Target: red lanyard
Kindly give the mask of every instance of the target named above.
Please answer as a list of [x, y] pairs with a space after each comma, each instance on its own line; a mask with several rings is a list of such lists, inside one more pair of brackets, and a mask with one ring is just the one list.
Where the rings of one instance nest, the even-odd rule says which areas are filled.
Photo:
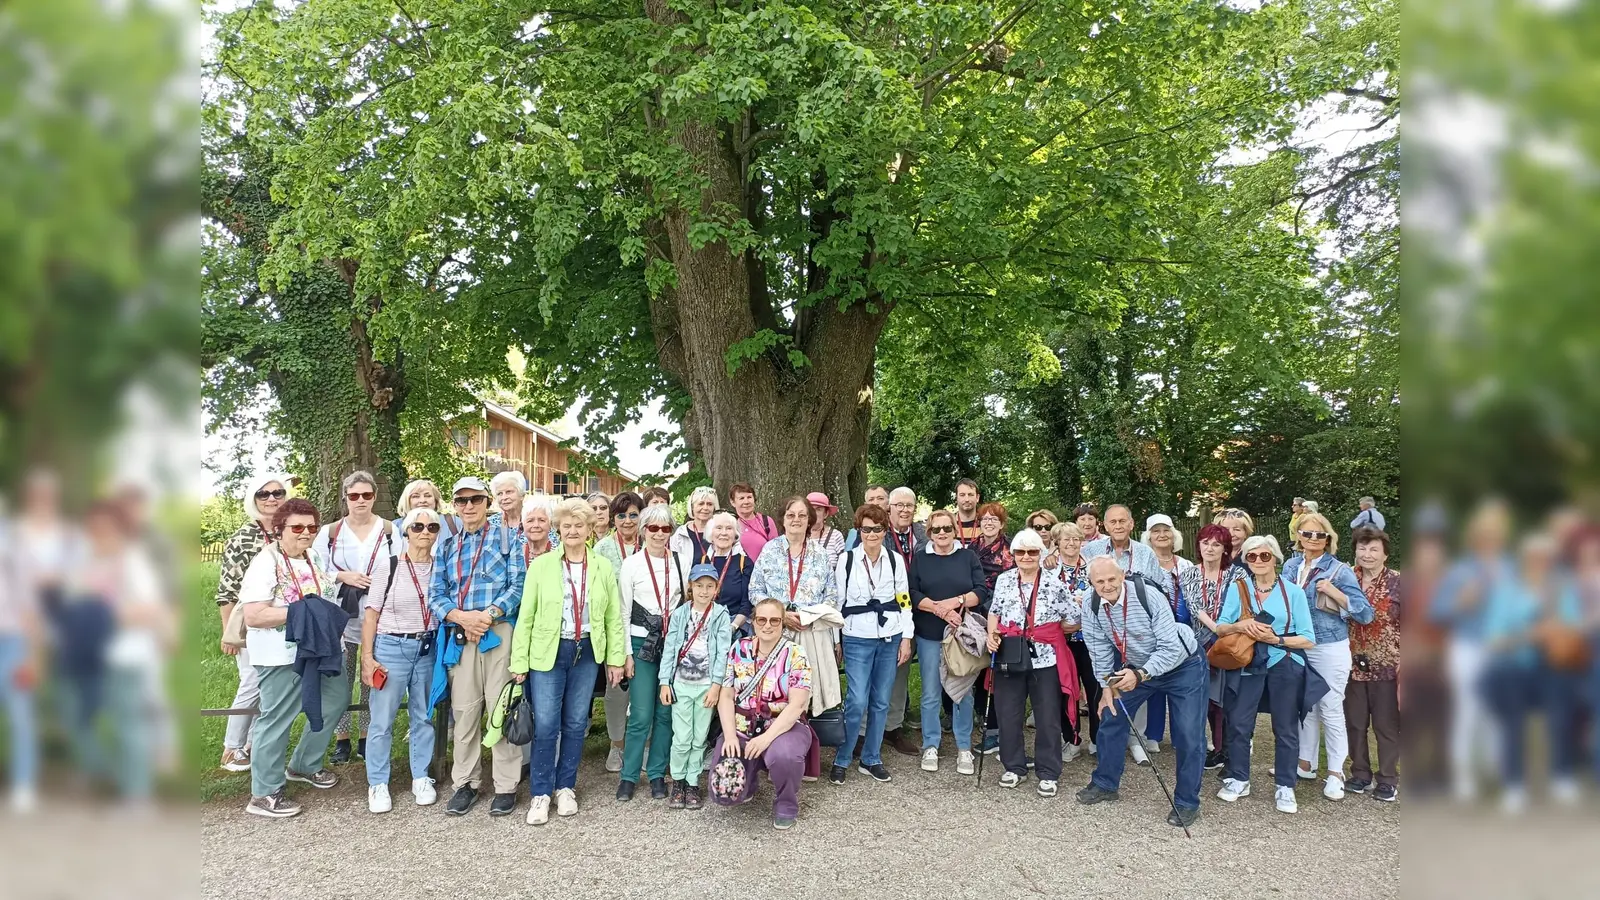
[[[343, 523], [342, 519], [335, 522], [331, 530], [329, 544], [330, 558], [334, 563], [336, 567], [342, 570], [348, 570], [347, 566], [339, 565], [336, 558], [339, 548], [337, 543], [340, 529]], [[374, 536], [374, 546], [364, 574], [370, 577], [373, 569], [380, 544], [379, 536]], [[387, 525], [380, 520], [377, 524]]]
[[[1072, 591], [1076, 591], [1079, 566], [1069, 566], [1062, 562], [1059, 566], [1059, 573], [1060, 581]], [[1069, 578], [1067, 572], [1071, 570], [1071, 577]]]
[[416, 589], [422, 614], [423, 631], [428, 631], [432, 629], [431, 620], [426, 603], [425, 592], [418, 578], [411, 560], [406, 557], [405, 562], [411, 579]]
[[633, 552], [637, 552], [641, 543], [637, 537], [633, 543], [633, 547], [631, 551], [624, 546], [619, 531], [614, 531], [612, 535], [619, 549], [620, 559], [626, 559]]
[[470, 589], [471, 583], [476, 571], [480, 557], [487, 542], [487, 525], [480, 530], [480, 545], [475, 552], [469, 568], [463, 573], [462, 568], [462, 557], [466, 540], [464, 536], [458, 545], [457, 556], [457, 579], [461, 586], [456, 605], [460, 608], [464, 603]]
[[[1029, 637], [1034, 624], [1036, 609], [1036, 603], [1043, 576], [1042, 572], [1035, 572], [1030, 599], [1024, 615], [1024, 635]], [[1019, 599], [1021, 588], [1021, 576], [1019, 571], [1018, 583]]]
[[[658, 603], [658, 609], [663, 617], [663, 628], [665, 628], [665, 619], [671, 613], [666, 604], [670, 599], [670, 588], [668, 588], [668, 597], [663, 599], [662, 586], [657, 584], [654, 574], [653, 565], [649, 552], [645, 551], [644, 556], [653, 591]], [[665, 583], [670, 574], [670, 566], [664, 565], [662, 582]]]
[[1208, 617], [1215, 619], [1220, 612], [1220, 607], [1222, 595], [1222, 574], [1219, 570], [1219, 577], [1217, 581], [1216, 605], [1213, 605], [1208, 588], [1211, 583], [1206, 579], [1203, 569], [1201, 576], [1202, 586], [1202, 607]]
[[965, 547], [969, 545], [981, 537], [981, 527], [974, 523], [971, 527], [973, 531], [969, 534], [967, 525], [958, 519], [956, 525], [958, 538]]
[[802, 552], [797, 567], [793, 556], [786, 552], [786, 559], [789, 569], [789, 602], [793, 605], [799, 587], [801, 575], [803, 574], [807, 544], [802, 542], [801, 548]]
[[[1287, 638], [1293, 631], [1292, 607], [1283, 584], [1283, 578], [1276, 579], [1275, 584], [1282, 596], [1286, 619], [1285, 630], [1279, 634]], [[1270, 587], [1263, 593], [1258, 587], [1255, 591], [1257, 612], [1264, 610], [1264, 601], [1273, 592]]]
[[265, 539], [268, 544], [272, 543], [275, 539], [274, 534], [263, 524], [258, 519], [256, 523], [261, 531]]
[[720, 594], [721, 588], [727, 572], [731, 565], [732, 560], [736, 554], [730, 553], [724, 562], [718, 576], [718, 589]]
[[909, 570], [911, 564], [914, 545], [914, 533], [910, 528], [903, 534], [904, 540], [902, 544], [902, 535], [896, 532], [891, 528], [888, 533], [893, 537], [896, 551], [900, 552]]
[[[288, 569], [288, 579], [295, 592], [295, 598], [294, 603], [304, 599], [304, 594], [300, 587], [300, 581], [294, 571], [293, 561], [282, 554], [280, 549], [278, 556], [282, 557]], [[312, 578], [316, 594], [321, 595], [320, 579], [308, 555], [306, 559], [307, 566]]]
[[[1126, 585], [1121, 599], [1122, 613], [1122, 636], [1119, 640], [1114, 626], [1107, 628], [1114, 644], [1122, 655], [1124, 666], [1132, 665], [1127, 653], [1128, 637], [1128, 607], [1130, 600]], [[1108, 609], [1107, 614], [1108, 627], [1110, 626], [1110, 614]]]
[[571, 578], [571, 561], [563, 560], [565, 579], [567, 583], [571, 587], [573, 602], [574, 640], [580, 640], [583, 635], [583, 622], [586, 605], [587, 589], [587, 553], [583, 560], [580, 575], [581, 579], [580, 583], [574, 584]]
[[715, 605], [714, 601], [707, 606], [706, 610], [702, 613], [694, 629], [688, 636], [678, 654], [677, 661], [680, 665], [702, 632], [709, 618], [710, 613]]

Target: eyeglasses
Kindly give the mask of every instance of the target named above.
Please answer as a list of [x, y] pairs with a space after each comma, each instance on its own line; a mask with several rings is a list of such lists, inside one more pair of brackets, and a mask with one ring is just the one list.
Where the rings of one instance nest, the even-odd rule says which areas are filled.
[[982, 524], [1000, 524], [1001, 520], [997, 517], [990, 515], [981, 517], [979, 521]]
[[1274, 555], [1269, 551], [1254, 551], [1245, 554], [1245, 560], [1250, 563], [1261, 563], [1274, 561]]
[[615, 518], [621, 520], [627, 520], [631, 521], [636, 520], [640, 517], [640, 513], [636, 510], [631, 512], [621, 513], [616, 514]]
[[285, 498], [288, 492], [283, 488], [272, 490], [261, 490], [256, 492], [254, 496], [256, 500], [278, 499], [280, 500]]
[[346, 494], [347, 499], [352, 502], [361, 501], [369, 501], [375, 499], [375, 493], [372, 491], [358, 492], [354, 491]]
[[672, 526], [668, 525], [653, 524], [644, 526], [645, 530], [650, 533], [669, 533], [673, 530]]
[[425, 531], [436, 534], [442, 529], [438, 523], [430, 523], [414, 522], [409, 528], [410, 533], [421, 533]]
[[1224, 517], [1246, 517], [1247, 514], [1244, 510], [1236, 508], [1231, 508], [1223, 510], [1222, 515]]
[[885, 526], [879, 525], [862, 525], [858, 530], [862, 535], [877, 534], [881, 534], [886, 530]]
[[783, 622], [782, 616], [776, 617], [771, 617], [759, 616], [752, 619], [755, 626], [766, 627], [782, 626]]
[[956, 530], [954, 526], [949, 525], [928, 526], [927, 531], [930, 535], [953, 533]]
[[1327, 540], [1330, 536], [1329, 532], [1301, 530], [1297, 533], [1301, 538], [1309, 540]]
[[890, 508], [897, 509], [915, 509], [915, 503], [901, 501], [903, 502], [893, 502], [889, 504]]
[[468, 496], [453, 498], [453, 504], [458, 507], [464, 507], [482, 504], [487, 505], [489, 501], [488, 495], [476, 494]]
[[316, 524], [300, 524], [287, 524], [283, 527], [285, 532], [291, 532], [297, 534], [303, 534], [309, 532], [315, 532], [318, 527]]
[[1013, 551], [1013, 556], [1020, 558], [1030, 558], [1039, 556], [1041, 551], [1034, 549], [1019, 549]]

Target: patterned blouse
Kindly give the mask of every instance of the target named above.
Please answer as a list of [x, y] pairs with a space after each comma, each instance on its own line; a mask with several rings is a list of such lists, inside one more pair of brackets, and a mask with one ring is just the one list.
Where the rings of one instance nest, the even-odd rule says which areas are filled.
[[[785, 641], [777, 652], [783, 655], [772, 664], [762, 676], [761, 684], [746, 703], [747, 708], [754, 709], [759, 717], [770, 718], [774, 715], [771, 706], [775, 703], [788, 703], [792, 692], [801, 689], [810, 690], [812, 686], [811, 670], [804, 649], [794, 641]], [[761, 666], [756, 656], [757, 640], [747, 636], [735, 642], [729, 653], [723, 684], [736, 698], [745, 691]], [[743, 713], [736, 712], [735, 723], [741, 734], [752, 734], [751, 724]]]
[[[1035, 625], [1058, 622], [1068, 625], [1079, 624], [1081, 620], [1081, 608], [1058, 578], [1042, 569], [1038, 572], [1040, 582], [1033, 620]], [[997, 579], [990, 612], [1002, 626], [1024, 627], [1029, 600], [1033, 597], [1033, 587], [1031, 583], [1023, 590], [1019, 570], [1011, 569], [1001, 574]], [[1034, 668], [1046, 668], [1056, 665], [1055, 649], [1048, 643], [1032, 642]]]
[[[1181, 590], [1192, 617], [1194, 612], [1203, 611], [1214, 621], [1219, 617], [1223, 601], [1223, 591], [1231, 589], [1233, 570], [1223, 565], [1217, 579], [1209, 579], [1205, 577], [1203, 564], [1194, 564], [1180, 573]], [[1201, 625], [1198, 618], [1193, 618], [1193, 630], [1205, 647], [1215, 640], [1215, 633]]]
[[991, 543], [986, 543], [980, 538], [970, 546], [977, 554], [986, 577], [986, 585], [992, 592], [995, 588], [998, 576], [1003, 572], [1014, 568], [1015, 563], [1003, 533]]
[[797, 562], [790, 559], [788, 536], [781, 534], [764, 545], [750, 578], [749, 598], [752, 604], [770, 597], [791, 606], [800, 607], [821, 604], [838, 607], [838, 600], [833, 568], [828, 565], [827, 551], [820, 542], [808, 539], [802, 558]]
[[[1079, 563], [1076, 567], [1068, 566], [1059, 562], [1054, 566], [1043, 569], [1047, 574], [1055, 578], [1067, 590], [1070, 600], [1077, 609], [1079, 619], [1081, 620], [1083, 601], [1091, 587], [1087, 572], [1087, 561], [1080, 558]], [[1072, 632], [1067, 640], [1080, 642], [1083, 640], [1081, 632]]]
[[268, 544], [269, 536], [264, 527], [254, 520], [245, 523], [226, 542], [221, 556], [220, 575], [216, 599], [218, 605], [239, 603], [239, 592], [246, 571], [253, 560]]
[[1368, 666], [1364, 669], [1358, 663], [1351, 668], [1351, 679], [1357, 681], [1389, 681], [1397, 679], [1400, 656], [1400, 625], [1401, 611], [1400, 572], [1384, 568], [1377, 577], [1369, 581], [1360, 570], [1356, 571], [1357, 578], [1375, 614], [1371, 624], [1349, 623], [1350, 650], [1354, 659], [1365, 656]]

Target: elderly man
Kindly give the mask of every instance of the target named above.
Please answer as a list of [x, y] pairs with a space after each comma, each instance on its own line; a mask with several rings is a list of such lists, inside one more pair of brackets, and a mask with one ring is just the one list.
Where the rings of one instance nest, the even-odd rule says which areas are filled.
[[1363, 527], [1367, 527], [1379, 531], [1386, 531], [1386, 520], [1382, 513], [1377, 510], [1373, 496], [1365, 496], [1359, 499], [1360, 513], [1349, 523], [1352, 531]]
[[[1120, 747], [1128, 738], [1131, 716], [1152, 699], [1169, 703], [1176, 770], [1174, 808], [1166, 821], [1176, 827], [1187, 827], [1198, 818], [1205, 751], [1204, 725], [1207, 697], [1207, 668], [1191, 629], [1179, 627], [1165, 598], [1137, 573], [1128, 574], [1111, 556], [1099, 556], [1088, 564], [1091, 587], [1083, 613], [1082, 631], [1092, 662], [1096, 681], [1105, 688], [1100, 703], [1099, 746]], [[1100, 752], [1091, 783], [1077, 793], [1077, 800], [1085, 805], [1117, 800], [1126, 757], [1123, 753]]]
[[[520, 607], [526, 572], [521, 543], [510, 525], [488, 523], [490, 493], [481, 479], [467, 476], [457, 481], [452, 490], [454, 512], [462, 518], [462, 533], [443, 536], [435, 553], [434, 571], [427, 594], [434, 619], [447, 625], [446, 638], [460, 647], [460, 660], [449, 671], [453, 725], [454, 757], [452, 776], [453, 795], [446, 806], [447, 815], [464, 816], [477, 800], [481, 776], [481, 724], [486, 711], [494, 706], [503, 687], [510, 681], [509, 663], [514, 622]], [[523, 755], [521, 749], [503, 739], [491, 749], [494, 795], [489, 814], [503, 817], [514, 810]], [[520, 521], [515, 515], [505, 521]]]
[[1121, 504], [1112, 504], [1106, 508], [1103, 520], [1105, 536], [1097, 540], [1083, 543], [1081, 554], [1083, 559], [1090, 560], [1102, 556], [1110, 556], [1126, 573], [1138, 573], [1144, 576], [1147, 583], [1161, 592], [1164, 600], [1168, 598], [1168, 580], [1153, 549], [1145, 544], [1133, 541], [1134, 518], [1129, 508]]
[[[868, 486], [864, 496], [864, 503], [888, 508], [889, 504], [889, 490], [885, 485], [873, 484]], [[859, 535], [856, 529], [852, 527], [846, 537], [845, 550], [850, 550], [860, 545]]]
[[494, 475], [489, 483], [495, 509], [488, 518], [488, 523], [492, 526], [504, 525], [520, 536], [522, 529], [522, 516], [521, 507], [523, 498], [526, 493], [526, 478], [518, 471], [505, 471]]
[[971, 547], [977, 543], [981, 537], [981, 529], [978, 523], [977, 509], [981, 500], [981, 496], [976, 481], [970, 478], [963, 478], [957, 484], [955, 493], [957, 516], [957, 537], [963, 547]]

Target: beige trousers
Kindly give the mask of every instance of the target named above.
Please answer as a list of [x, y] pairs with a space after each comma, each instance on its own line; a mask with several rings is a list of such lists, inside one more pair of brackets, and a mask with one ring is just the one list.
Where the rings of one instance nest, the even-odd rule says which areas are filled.
[[[499, 646], [487, 652], [480, 652], [474, 643], [464, 647], [460, 662], [450, 670], [451, 707], [454, 715], [452, 789], [480, 786], [482, 759], [482, 724], [485, 713], [497, 700], [502, 689], [510, 680], [509, 663], [513, 626], [501, 622], [490, 629], [501, 641]], [[523, 757], [521, 748], [502, 739], [491, 750], [494, 793], [516, 793]]]

